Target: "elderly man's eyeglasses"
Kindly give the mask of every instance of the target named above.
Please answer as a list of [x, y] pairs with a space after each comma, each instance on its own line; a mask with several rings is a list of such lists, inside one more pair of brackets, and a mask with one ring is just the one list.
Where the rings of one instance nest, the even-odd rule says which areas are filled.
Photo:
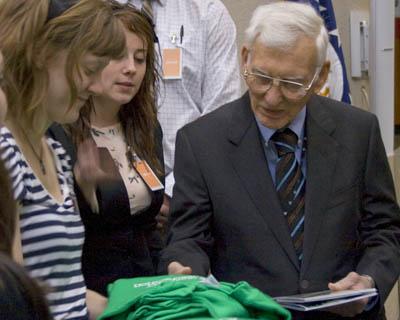
[[264, 94], [274, 85], [279, 86], [282, 94], [288, 99], [294, 100], [303, 98], [311, 88], [319, 73], [321, 67], [318, 67], [311, 82], [307, 86], [303, 84], [298, 82], [271, 77], [257, 72], [249, 72], [246, 68], [243, 75], [246, 80], [251, 90], [259, 94]]

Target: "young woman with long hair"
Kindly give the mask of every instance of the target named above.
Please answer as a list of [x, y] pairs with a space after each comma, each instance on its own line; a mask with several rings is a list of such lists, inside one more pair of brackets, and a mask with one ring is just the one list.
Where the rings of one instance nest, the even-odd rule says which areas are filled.
[[93, 0], [70, 1], [54, 0], [15, 0], [0, 2], [0, 48], [4, 57], [5, 92], [8, 100], [8, 109], [5, 126], [0, 129], [0, 145], [2, 149], [2, 157], [10, 174], [15, 199], [18, 203], [18, 220], [20, 233], [15, 237], [20, 249], [19, 258], [32, 277], [41, 281], [48, 289], [47, 297], [54, 319], [88, 319], [87, 303], [91, 317], [96, 317], [106, 302], [105, 298], [86, 289], [81, 271], [81, 255], [84, 236], [84, 228], [74, 200], [73, 181], [69, 158], [59, 143], [44, 134], [53, 122], [66, 123], [77, 121], [80, 110], [92, 94], [100, 94], [101, 88], [97, 80], [99, 73], [111, 58], [119, 58], [124, 51], [125, 41], [122, 25], [115, 17], [111, 1]]

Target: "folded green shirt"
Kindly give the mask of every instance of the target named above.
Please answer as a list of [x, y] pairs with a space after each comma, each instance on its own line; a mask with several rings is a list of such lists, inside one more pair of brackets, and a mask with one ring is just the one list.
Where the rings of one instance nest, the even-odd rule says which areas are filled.
[[277, 304], [274, 300], [246, 282], [240, 282], [236, 284], [221, 282], [217, 284], [208, 282], [204, 277], [188, 275], [166, 275], [168, 276], [146, 277], [118, 280], [108, 286], [109, 299], [107, 308], [98, 319], [129, 320], [159, 320], [182, 319], [195, 319], [199, 320], [212, 319], [228, 320], [239, 319], [251, 319], [290, 320], [291, 316], [288, 310]]

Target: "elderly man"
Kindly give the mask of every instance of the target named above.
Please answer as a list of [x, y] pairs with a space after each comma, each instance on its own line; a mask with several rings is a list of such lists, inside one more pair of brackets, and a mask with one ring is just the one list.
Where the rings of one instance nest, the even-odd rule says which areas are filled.
[[214, 274], [217, 279], [232, 282], [244, 280], [273, 296], [287, 295], [328, 289], [337, 290], [377, 287], [379, 298], [361, 300], [322, 312], [306, 313], [293, 313], [295, 319], [339, 319], [343, 316], [350, 316], [360, 319], [384, 319], [383, 303], [399, 275], [400, 212], [396, 202], [393, 183], [376, 117], [362, 110], [316, 95], [326, 79], [330, 64], [325, 61], [328, 37], [321, 18], [307, 5], [289, 2], [280, 2], [259, 7], [255, 12], [246, 33], [246, 43], [242, 50], [242, 69], [249, 91], [241, 98], [196, 121], [179, 131], [177, 139], [175, 174], [176, 182], [172, 204], [171, 226], [167, 247], [163, 254], [161, 268], [164, 272], [175, 273]]

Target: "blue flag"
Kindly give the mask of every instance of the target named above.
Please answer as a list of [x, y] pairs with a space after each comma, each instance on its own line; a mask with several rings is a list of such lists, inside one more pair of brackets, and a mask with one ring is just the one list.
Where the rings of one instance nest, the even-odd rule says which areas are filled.
[[334, 12], [333, 6], [331, 0], [288, 0], [297, 2], [308, 3], [313, 6], [316, 11], [323, 19], [329, 34], [329, 39], [330, 43], [328, 47], [327, 57], [331, 64], [331, 69], [326, 84], [319, 94], [348, 103], [351, 103], [351, 99], [344, 58]]

